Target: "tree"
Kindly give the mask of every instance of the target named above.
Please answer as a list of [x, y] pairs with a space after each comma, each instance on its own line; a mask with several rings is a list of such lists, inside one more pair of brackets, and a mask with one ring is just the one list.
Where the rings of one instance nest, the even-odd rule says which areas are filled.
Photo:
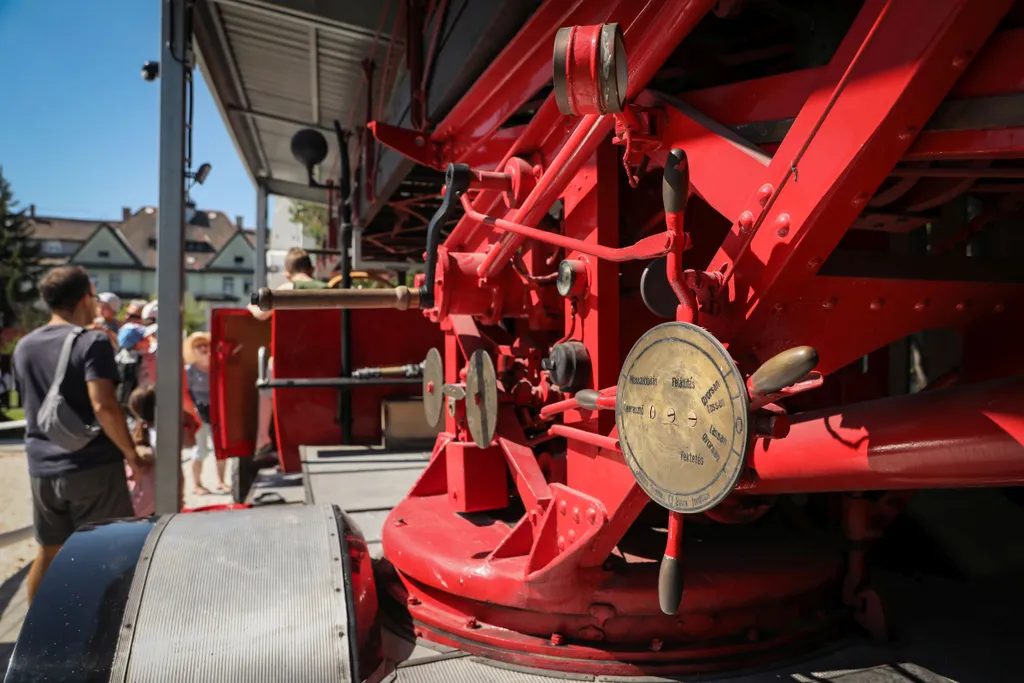
[[39, 261], [40, 250], [38, 245], [32, 238], [32, 220], [19, 207], [9, 183], [5, 178], [0, 167], [0, 292], [3, 298], [0, 307], [4, 316], [3, 327], [13, 327], [13, 318], [19, 319], [23, 327], [35, 323], [40, 316], [34, 306], [38, 299], [37, 282], [41, 268]]
[[303, 201], [293, 201], [289, 208], [289, 217], [292, 222], [301, 225], [305, 235], [315, 240], [317, 244], [321, 244], [329, 225], [329, 218], [326, 206]]

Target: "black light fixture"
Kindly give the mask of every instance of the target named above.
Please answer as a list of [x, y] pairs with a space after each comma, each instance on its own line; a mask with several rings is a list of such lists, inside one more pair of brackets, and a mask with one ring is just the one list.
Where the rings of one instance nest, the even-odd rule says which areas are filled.
[[160, 67], [159, 62], [155, 61], [148, 61], [143, 64], [141, 71], [141, 75], [144, 81], [148, 82], [152, 82], [158, 79]]
[[291, 151], [294, 158], [306, 168], [309, 187], [325, 187], [314, 179], [314, 169], [327, 158], [328, 150], [328, 143], [326, 139], [319, 131], [307, 128], [297, 131], [291, 140]]
[[212, 171], [212, 165], [208, 163], [203, 163], [195, 172], [187, 171], [185, 176], [193, 181], [189, 187], [196, 184], [202, 185], [209, 176]]

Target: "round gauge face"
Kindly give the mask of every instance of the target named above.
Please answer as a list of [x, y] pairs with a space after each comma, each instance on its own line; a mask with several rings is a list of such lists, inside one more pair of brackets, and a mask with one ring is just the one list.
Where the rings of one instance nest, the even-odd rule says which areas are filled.
[[439, 349], [431, 348], [428, 352], [424, 363], [423, 376], [423, 402], [427, 423], [435, 427], [439, 424], [442, 414], [444, 401], [443, 390], [444, 385], [443, 362]]
[[497, 379], [493, 362], [489, 354], [481, 348], [470, 354], [466, 378], [466, 417], [471, 437], [479, 448], [487, 448], [495, 437], [498, 409]]
[[683, 513], [700, 513], [717, 505], [733, 490], [743, 467], [749, 443], [749, 401], [743, 380], [734, 362], [720, 342], [702, 328], [687, 323], [669, 322], [653, 328], [642, 336], [628, 354], [619, 377], [616, 401], [616, 422], [619, 440], [627, 463], [640, 485], [654, 501], [671, 510]]

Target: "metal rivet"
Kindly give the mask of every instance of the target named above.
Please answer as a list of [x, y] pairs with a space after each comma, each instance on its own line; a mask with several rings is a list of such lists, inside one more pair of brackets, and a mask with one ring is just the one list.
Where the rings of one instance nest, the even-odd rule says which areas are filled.
[[662, 648], [663, 644], [660, 638], [655, 638], [651, 640], [650, 646], [650, 650], [654, 652], [659, 652]]
[[587, 515], [588, 519], [591, 524], [595, 524], [597, 519], [597, 511], [592, 507], [587, 509]]
[[574, 529], [570, 529], [568, 533], [568, 542], [570, 545], [574, 543], [576, 537], [576, 533]]
[[787, 213], [780, 213], [777, 217], [775, 222], [776, 232], [780, 238], [787, 236], [789, 231], [790, 223], [790, 215]]
[[914, 304], [914, 310], [918, 312], [924, 311], [928, 304], [930, 300], [928, 299], [924, 299]]
[[1000, 313], [1004, 312], [1005, 308], [1004, 304], [1000, 303], [996, 303], [993, 309], [994, 313]]
[[871, 302], [870, 306], [869, 306], [871, 310], [880, 310], [884, 305], [886, 299], [880, 298]]
[[785, 305], [781, 303], [777, 303], [772, 307], [771, 312], [777, 314], [782, 313], [785, 309]]
[[967, 302], [958, 302], [955, 307], [956, 312], [963, 312], [967, 309], [968, 305]]
[[898, 134], [898, 139], [901, 141], [906, 141], [911, 139], [917, 132], [918, 128], [915, 126], [909, 126]]
[[820, 267], [822, 260], [820, 257], [814, 257], [808, 261], [807, 266], [808, 269], [813, 271]]
[[868, 201], [869, 197], [867, 193], [861, 192], [854, 196], [852, 200], [852, 204], [856, 207], [860, 207], [864, 205]]
[[565, 515], [567, 514], [567, 505], [566, 501], [561, 501], [559, 505], [560, 514]]
[[766, 205], [768, 201], [771, 197], [774, 191], [773, 185], [766, 183], [760, 187], [757, 193], [757, 198], [759, 203], [762, 207]]
[[574, 507], [573, 512], [573, 517], [574, 521], [578, 523], [580, 520], [580, 511], [578, 507]]
[[564, 536], [559, 536], [558, 540], [557, 541], [557, 545], [559, 550], [564, 550], [566, 546], [566, 540]]
[[837, 297], [830, 297], [822, 302], [822, 307], [826, 309], [830, 309], [834, 308], [838, 301]]

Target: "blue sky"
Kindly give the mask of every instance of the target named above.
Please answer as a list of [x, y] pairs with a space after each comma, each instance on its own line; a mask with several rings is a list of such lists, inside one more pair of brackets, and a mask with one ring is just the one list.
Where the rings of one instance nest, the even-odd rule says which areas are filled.
[[[158, 204], [159, 82], [145, 83], [139, 74], [144, 61], [160, 59], [160, 0], [0, 0], [0, 164], [22, 207], [35, 203], [39, 214], [94, 219], [120, 219], [122, 206], [138, 207]], [[199, 207], [246, 217], [246, 225], [254, 225], [255, 192], [204, 82], [197, 72], [194, 135], [194, 166], [207, 160], [214, 168], [206, 184], [191, 193]]]

